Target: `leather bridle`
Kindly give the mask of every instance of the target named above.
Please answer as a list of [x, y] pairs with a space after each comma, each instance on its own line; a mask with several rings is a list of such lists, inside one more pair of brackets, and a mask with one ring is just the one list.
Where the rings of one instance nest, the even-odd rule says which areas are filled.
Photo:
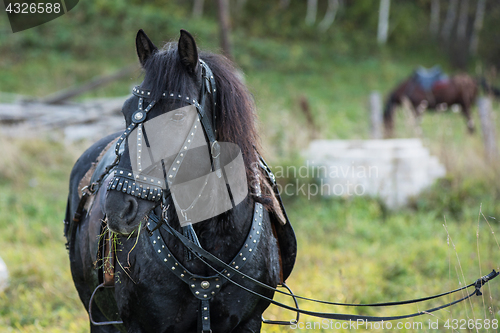
[[[126, 129], [118, 139], [115, 148], [116, 159], [101, 176], [97, 182], [99, 185], [109, 172], [114, 168], [114, 176], [108, 186], [108, 190], [113, 190], [120, 191], [139, 198], [157, 202], [162, 198], [164, 189], [163, 182], [167, 183], [167, 179], [160, 179], [148, 176], [134, 175], [134, 171], [123, 168], [117, 166], [123, 153], [123, 149], [122, 145], [129, 136], [132, 131], [137, 128], [138, 133], [142, 132], [143, 124], [148, 118], [148, 114], [158, 101], [151, 99], [151, 91], [140, 87], [134, 87], [132, 93], [139, 98], [138, 103], [138, 110], [133, 113], [130, 125]], [[216, 89], [215, 80], [212, 72], [208, 65], [202, 60], [199, 61], [202, 69], [202, 78], [201, 99], [199, 103], [196, 97], [188, 96], [184, 96], [177, 92], [163, 92], [161, 98], [171, 100], [177, 100], [195, 106], [201, 123], [209, 143], [213, 169], [220, 178], [220, 145], [216, 139], [217, 132], [216, 127]], [[209, 119], [205, 107], [208, 93], [212, 95], [212, 119]], [[144, 102], [149, 99], [149, 104], [144, 108]], [[138, 142], [141, 136], [138, 134]], [[140, 166], [137, 170], [141, 171]]]

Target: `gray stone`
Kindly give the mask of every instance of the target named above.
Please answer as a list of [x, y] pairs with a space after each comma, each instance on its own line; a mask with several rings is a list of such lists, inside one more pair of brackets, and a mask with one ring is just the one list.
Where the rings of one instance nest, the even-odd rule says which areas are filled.
[[9, 276], [6, 264], [4, 262], [0, 256], [0, 292], [2, 292], [7, 288], [8, 284], [8, 278]]
[[312, 141], [306, 153], [307, 165], [313, 168], [313, 176], [319, 180], [319, 194], [327, 196], [342, 196], [365, 195], [381, 198], [389, 208], [397, 208], [406, 205], [410, 197], [418, 195], [421, 191], [429, 187], [437, 179], [446, 175], [446, 171], [435, 156], [430, 156], [429, 151], [423, 146], [420, 139], [393, 139], [389, 140], [320, 140]]

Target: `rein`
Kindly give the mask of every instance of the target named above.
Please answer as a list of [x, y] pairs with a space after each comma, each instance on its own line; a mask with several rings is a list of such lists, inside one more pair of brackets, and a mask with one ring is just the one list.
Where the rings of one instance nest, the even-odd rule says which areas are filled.
[[[275, 305], [288, 310], [320, 318], [348, 321], [352, 320], [375, 321], [386, 321], [404, 319], [419, 316], [423, 314], [430, 313], [440, 310], [466, 300], [475, 295], [480, 296], [482, 294], [480, 290], [483, 285], [500, 274], [494, 270], [490, 273], [478, 279], [474, 282], [466, 286], [451, 291], [428, 297], [404, 301], [367, 304], [358, 304], [340, 303], [317, 300], [286, 293], [265, 284], [235, 269], [210, 253], [195, 244], [171, 227], [168, 223], [163, 223], [162, 227], [173, 236], [175, 237], [201, 261], [215, 272], [219, 272], [214, 267], [214, 265], [219, 266], [239, 277], [249, 280], [259, 286], [264, 288], [284, 295], [293, 297], [296, 307], [294, 308], [269, 298], [243, 286], [237, 282], [229, 278], [227, 280], [242, 289]], [[359, 307], [378, 307], [399, 305], [415, 303], [437, 298], [470, 288], [475, 287], [474, 291], [462, 298], [444, 305], [415, 313], [406, 315], [382, 317], [318, 312], [303, 310], [298, 307], [296, 299], [301, 299], [314, 302], [331, 305]], [[295, 323], [293, 320], [289, 322], [282, 322], [286, 325], [291, 325]]]

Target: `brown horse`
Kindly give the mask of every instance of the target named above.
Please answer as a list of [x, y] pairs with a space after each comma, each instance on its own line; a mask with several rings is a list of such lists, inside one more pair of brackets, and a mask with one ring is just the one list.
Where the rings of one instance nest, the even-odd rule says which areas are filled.
[[416, 71], [412, 76], [404, 81], [393, 90], [388, 97], [384, 110], [384, 115], [385, 137], [391, 137], [393, 133], [394, 123], [394, 115], [396, 106], [401, 105], [407, 100], [412, 107], [415, 117], [419, 120], [426, 109], [441, 110], [445, 110], [449, 106], [456, 104], [459, 105], [467, 123], [467, 127], [470, 133], [474, 132], [474, 123], [471, 117], [471, 108], [477, 96], [479, 83], [483, 86], [484, 90], [492, 93], [497, 96], [500, 96], [500, 90], [489, 86], [483, 78], [477, 80], [466, 74], [460, 74], [449, 77], [442, 75], [424, 84]]

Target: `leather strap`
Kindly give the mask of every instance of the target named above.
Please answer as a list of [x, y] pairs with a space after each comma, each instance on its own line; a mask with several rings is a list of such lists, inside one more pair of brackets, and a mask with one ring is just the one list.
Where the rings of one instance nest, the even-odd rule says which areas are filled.
[[[196, 275], [187, 270], [175, 257], [169, 249], [159, 231], [159, 225], [172, 235], [173, 228], [165, 222], [160, 220], [153, 211], [150, 213], [147, 225], [150, 235], [150, 239], [156, 252], [165, 264], [169, 267], [171, 272], [191, 287], [194, 296], [200, 299], [210, 299], [219, 291], [221, 287], [226, 281], [226, 279], [231, 277], [238, 272], [247, 262], [251, 260], [260, 241], [260, 237], [262, 233], [263, 207], [261, 203], [255, 203], [254, 212], [250, 229], [243, 245], [236, 255], [229, 264], [224, 263], [224, 270], [214, 270], [215, 275], [207, 277]], [[185, 239], [189, 244], [195, 244], [183, 235], [181, 239]], [[208, 279], [215, 281], [213, 282], [209, 281], [208, 285], [201, 283]], [[203, 248], [197, 246], [195, 247], [206, 252]], [[194, 251], [190, 248], [190, 252]]]
[[89, 187], [84, 187], [82, 191], [82, 195], [74, 215], [72, 221], [66, 222], [69, 223], [67, 237], [67, 242], [65, 245], [68, 250], [73, 239], [74, 235], [75, 225], [78, 225], [81, 221], [81, 219], [83, 215], [85, 205], [90, 195], [87, 189]]
[[[254, 212], [250, 229], [243, 245], [236, 255], [229, 264], [223, 264], [232, 269], [224, 269], [219, 271], [215, 268], [211, 267], [216, 275], [209, 276], [202, 276], [194, 274], [187, 269], [177, 260], [168, 247], [160, 232], [159, 227], [163, 227], [169, 234], [173, 235], [171, 230], [177, 231], [169, 226], [167, 221], [162, 218], [160, 219], [152, 210], [149, 216], [147, 227], [154, 250], [165, 264], [169, 267], [169, 270], [181, 280], [187, 284], [194, 297], [200, 300], [200, 315], [199, 319], [202, 333], [211, 333], [210, 314], [210, 301], [222, 288], [225, 283], [229, 279], [235, 274], [233, 271], [239, 272], [246, 263], [251, 260], [260, 242], [260, 237], [262, 233], [263, 207], [261, 203], [255, 203]], [[201, 246], [197, 245], [190, 239], [182, 235], [183, 239], [192, 244], [197, 248], [203, 250]], [[190, 249], [186, 248], [186, 251], [196, 256], [198, 255]]]
[[210, 333], [212, 332], [211, 328], [210, 319], [210, 304], [209, 300], [201, 300], [200, 305], [201, 306], [200, 311], [201, 315], [200, 318], [202, 330], [200, 331], [203, 333]]
[[112, 234], [108, 228], [104, 236], [103, 257], [102, 256], [103, 264], [103, 281], [105, 287], [111, 287], [115, 285], [115, 279], [114, 281], [115, 271], [115, 254]]
[[[482, 277], [467, 286], [442, 294], [425, 298], [420, 300], [413, 300], [409, 301], [359, 305], [328, 302], [314, 300], [294, 295], [294, 298], [299, 298], [325, 304], [336, 305], [363, 306], [386, 306], [413, 303], [435, 298], [474, 286], [475, 290], [468, 295], [462, 298], [444, 305], [416, 313], [399, 316], [388, 316], [384, 317], [357, 315], [330, 313], [325, 313], [310, 311], [294, 308], [262, 295], [240, 284], [229, 278], [227, 280], [242, 289], [256, 296], [282, 308], [292, 311], [320, 318], [349, 321], [355, 321], [359, 320], [368, 321], [384, 321], [404, 319], [419, 316], [426, 313], [430, 313], [451, 306], [467, 299], [475, 295], [481, 295], [480, 287], [500, 274], [494, 270], [489, 274]], [[195, 255], [200, 260], [209, 268], [214, 269], [213, 265], [221, 266], [236, 275], [249, 280], [259, 286], [286, 295], [290, 295], [265, 284], [239, 271], [237, 271], [219, 259], [203, 249], [198, 248], [181, 234], [172, 228], [168, 224], [164, 224], [176, 238], [180, 240], [182, 244], [190, 249]]]

